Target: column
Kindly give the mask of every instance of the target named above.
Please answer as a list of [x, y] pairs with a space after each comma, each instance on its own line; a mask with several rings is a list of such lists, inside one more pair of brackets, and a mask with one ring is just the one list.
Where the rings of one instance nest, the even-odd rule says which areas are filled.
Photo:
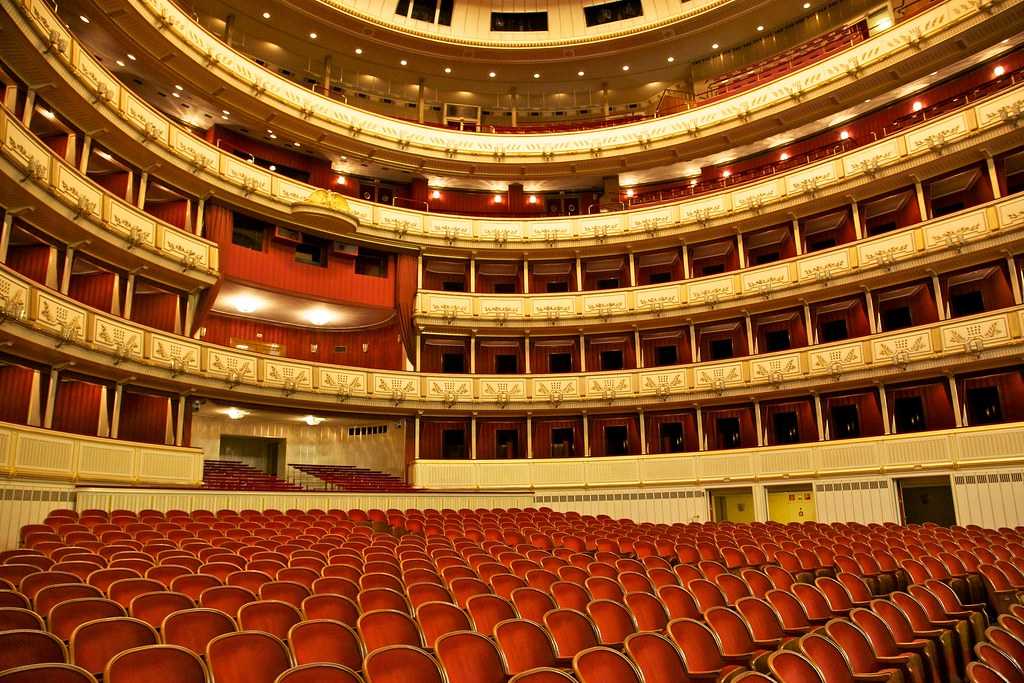
[[641, 449], [641, 455], [648, 455], [648, 446], [646, 438], [646, 430], [644, 409], [640, 409], [638, 414], [639, 418], [639, 430]]
[[526, 443], [527, 447], [526, 454], [527, 459], [533, 459], [533, 446], [532, 423], [532, 414], [528, 413], [526, 419]]
[[470, 345], [470, 374], [476, 374], [476, 338], [475, 333], [469, 337]]
[[225, 19], [224, 29], [222, 39], [229, 47], [232, 41], [235, 21], [235, 14], [229, 14]]
[[425, 79], [422, 77], [418, 79], [417, 102], [417, 119], [418, 123], [423, 124], [425, 120]]
[[864, 286], [863, 288], [866, 304], [866, 310], [869, 323], [869, 330], [872, 335], [878, 333], [878, 322], [876, 318], [872, 295], [870, 289]]
[[199, 298], [199, 291], [197, 290], [188, 294], [187, 293], [185, 317], [183, 332], [184, 336], [192, 336], [192, 331]]
[[332, 77], [332, 73], [333, 59], [331, 54], [329, 54], [324, 57], [323, 66], [322, 86], [321, 91], [323, 95], [329, 97], [331, 91], [330, 89]]
[[91, 135], [86, 134], [83, 139], [82, 153], [78, 161], [78, 170], [84, 176], [88, 170], [88, 164], [91, 153], [92, 139]]
[[700, 362], [700, 350], [696, 342], [696, 337], [695, 326], [692, 322], [688, 322], [689, 332], [689, 337], [692, 360], [695, 363]]
[[965, 426], [966, 418], [966, 412], [960, 402], [958, 388], [955, 378], [952, 374], [947, 374], [947, 379], [949, 387], [950, 395], [954, 411], [955, 425], [958, 428]]
[[423, 273], [424, 257], [422, 251], [420, 251], [417, 256], [417, 289], [419, 290], [423, 289]]
[[738, 231], [736, 236], [737, 240], [738, 256], [739, 268], [744, 270], [747, 266], [747, 262], [744, 245], [743, 233]]
[[67, 136], [66, 147], [64, 159], [70, 166], [77, 167], [78, 163], [75, 157], [77, 149], [77, 133], [69, 133]]
[[137, 208], [142, 209], [144, 208], [149, 175], [147, 171], [143, 171], [141, 175], [140, 180], [138, 195], [136, 202]]
[[987, 152], [985, 152], [985, 158], [988, 175], [992, 188], [994, 200], [1002, 197], [1002, 194], [996, 167], [992, 156]]
[[697, 404], [696, 409], [696, 418], [698, 442], [698, 451], [706, 451], [707, 449], [705, 441], [703, 425], [703, 419], [701, 407]]
[[757, 442], [756, 446], [761, 447], [765, 445], [765, 437], [763, 429], [763, 424], [760, 407], [760, 402], [755, 399], [753, 406], [755, 421], [755, 426]]
[[470, 449], [470, 460], [477, 460], [477, 417], [475, 413], [471, 417], [470, 432], [471, 430]]
[[575, 258], [575, 270], [576, 278], [577, 292], [583, 292], [582, 262], [578, 253]]
[[588, 416], [585, 412], [582, 416], [583, 431], [584, 449], [584, 457], [591, 457], [589, 430], [589, 421]]
[[50, 371], [44, 410], [43, 422], [42, 427], [46, 429], [51, 429], [52, 425], [57, 388], [59, 381], [59, 368], [53, 367]]
[[884, 385], [879, 384], [877, 388], [879, 393], [880, 406], [883, 419], [883, 424], [884, 434], [888, 435], [892, 433], [891, 420], [888, 409], [887, 397], [885, 387]]
[[122, 309], [122, 317], [127, 320], [131, 320], [133, 298], [134, 294], [135, 280], [136, 275], [134, 271], [130, 271], [127, 276], [125, 291], [124, 302]]
[[949, 316], [945, 306], [944, 298], [942, 292], [941, 283], [937, 274], [933, 271], [931, 274], [931, 279], [934, 292], [934, 296], [939, 320], [946, 320]]
[[[1020, 278], [1020, 272], [1016, 262], [1012, 254], [1008, 254], [1006, 257], [1008, 272], [1010, 278], [1012, 291], [1015, 305], [1020, 305], [1022, 302], [1021, 283]], [[5, 260], [5, 252], [1, 243], [0, 246], [0, 260]]]
[[688, 247], [686, 243], [683, 241], [681, 245], [682, 253], [683, 279], [688, 279], [691, 277], [689, 265], [689, 258]]
[[754, 339], [752, 323], [750, 315], [748, 311], [743, 311], [745, 323], [748, 349], [748, 355], [752, 356], [756, 354], [756, 340]]
[[414, 460], [420, 460], [420, 439], [421, 417], [419, 413], [416, 413], [414, 421]]
[[920, 220], [923, 221], [930, 219], [930, 215], [928, 211], [927, 204], [922, 184], [917, 178], [914, 178], [914, 188], [920, 214]]
[[175, 437], [175, 446], [182, 446], [184, 441], [184, 417], [187, 404], [187, 396], [183, 394], [178, 396]]
[[417, 373], [421, 371], [421, 336], [418, 331], [414, 335], [415, 350], [415, 354], [414, 369]]
[[509, 91], [509, 104], [511, 115], [511, 125], [513, 128], [518, 126], [518, 104], [517, 89], [513, 86]]
[[852, 217], [856, 240], [862, 240], [864, 237], [861, 219], [859, 212], [858, 202], [854, 199], [851, 199], [851, 207]]
[[816, 391], [813, 394], [816, 422], [818, 434], [818, 440], [826, 440], [825, 425], [821, 397]]
[[524, 370], [527, 375], [531, 374], [531, 364], [530, 341], [530, 337], [525, 335], [524, 340]]
[[22, 117], [22, 125], [26, 128], [30, 127], [35, 105], [36, 94], [35, 90], [30, 89], [27, 94]]
[[810, 345], [817, 344], [817, 331], [814, 325], [810, 309], [808, 304], [805, 299], [802, 304], [804, 318], [806, 331], [806, 335]]
[[67, 295], [69, 291], [71, 277], [74, 259], [75, 250], [75, 246], [70, 244], [66, 246], [65, 255], [59, 290], [62, 295]]
[[112, 413], [112, 419], [110, 427], [110, 438], [117, 439], [119, 434], [119, 426], [122, 406], [124, 385], [119, 381], [115, 386]]
[[580, 369], [580, 373], [586, 373], [587, 371], [585, 349], [585, 342], [584, 335], [580, 333], [579, 338], [579, 347]]
[[801, 237], [801, 233], [799, 221], [796, 217], [792, 217], [792, 226], [795, 251], [796, 255], [798, 256], [803, 254], [803, 246]]
[[204, 236], [205, 224], [205, 216], [206, 198], [204, 197], [198, 200], [196, 210], [194, 232], [197, 236], [202, 237]]
[[476, 293], [476, 270], [475, 255], [471, 255], [469, 261], [469, 293]]
[[635, 260], [635, 255], [631, 250], [628, 254], [629, 276], [630, 287], [637, 287]]
[[8, 210], [4, 215], [2, 223], [0, 227], [0, 262], [6, 263], [9, 249], [9, 245], [14, 215]]
[[522, 286], [522, 290], [525, 295], [530, 293], [529, 263], [528, 257], [524, 255], [523, 266]]
[[644, 367], [640, 338], [639, 330], [634, 327], [634, 340], [635, 362], [635, 367], [639, 369]]
[[602, 114], [606, 119], [610, 114], [609, 95], [607, 82], [603, 82], [601, 85], [601, 98]]

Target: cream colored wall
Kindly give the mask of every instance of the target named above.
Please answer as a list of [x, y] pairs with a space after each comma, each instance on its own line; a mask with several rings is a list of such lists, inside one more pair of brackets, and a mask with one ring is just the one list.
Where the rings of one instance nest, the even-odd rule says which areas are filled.
[[753, 493], [737, 492], [735, 493], [715, 493], [712, 497], [712, 503], [715, 510], [715, 521], [743, 522], [751, 522], [757, 520]]
[[12, 480], [0, 480], [0, 551], [18, 547], [21, 529], [24, 525], [41, 523], [50, 511], [57, 509], [76, 509], [76, 490], [68, 484], [49, 482], [32, 482]]
[[[353, 465], [372, 469], [404, 477], [406, 430], [410, 428], [404, 419], [368, 416], [360, 418], [333, 417], [323, 424], [314, 427], [306, 424], [296, 417], [273, 420], [268, 418], [232, 420], [224, 415], [193, 415], [192, 428], [192, 446], [203, 449], [206, 459], [220, 459], [220, 435], [282, 439], [286, 441], [284, 451], [287, 464], [310, 464]], [[348, 432], [350, 426], [372, 425], [387, 424], [388, 432], [382, 435], [350, 436]]]
[[769, 520], [782, 523], [816, 521], [816, 511], [813, 490], [805, 491], [770, 491], [766, 493]]

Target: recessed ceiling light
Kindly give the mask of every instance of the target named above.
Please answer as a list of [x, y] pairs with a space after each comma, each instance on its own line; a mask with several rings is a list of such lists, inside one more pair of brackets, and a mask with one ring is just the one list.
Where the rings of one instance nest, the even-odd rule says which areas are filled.
[[84, 23], [89, 24], [90, 20], [84, 15], [80, 15], [80, 20]]
[[306, 312], [306, 320], [316, 326], [322, 326], [330, 322], [334, 318], [326, 309], [314, 309]]
[[1002, 77], [1005, 73], [1005, 67], [1001, 65], [998, 65], [994, 68], [993, 73], [995, 77]]
[[363, 52], [362, 48], [355, 48], [355, 54], [360, 55], [363, 53]]
[[534, 79], [538, 79], [540, 78], [540, 74], [538, 73], [534, 73], [533, 76]]
[[310, 415], [306, 415], [302, 420], [309, 426], [316, 426], [324, 422], [326, 418]]
[[731, 175], [731, 171], [728, 170], [724, 170], [722, 174], [722, 178], [728, 179]]
[[675, 59], [673, 56], [671, 56], [667, 58], [667, 62], [672, 63], [676, 60]]
[[623, 65], [622, 68], [623, 71], [629, 71], [630, 67], [629, 65]]
[[179, 92], [184, 90], [184, 89], [181, 85], [177, 84], [173, 87], [175, 87], [175, 89], [179, 91]]
[[223, 115], [220, 117], [224, 120], [228, 120], [229, 118], [229, 116], [227, 115]]
[[756, 30], [760, 32], [764, 30], [765, 27], [762, 25], [758, 25], [756, 28]]
[[635, 196], [635, 190], [631, 188], [626, 190], [626, 193], [625, 193], [627, 197], [631, 198]]
[[403, 66], [407, 66], [408, 63], [407, 60], [403, 59], [401, 60], [400, 61], [400, 65]]
[[717, 49], [719, 48], [719, 44], [717, 43], [713, 43], [712, 45], [712, 49]]
[[310, 32], [308, 36], [312, 39], [316, 39], [318, 38], [318, 34], [314, 32]]
[[496, 77], [496, 73], [492, 71], [488, 74], [490, 78], [494, 78]]
[[298, 142], [294, 142], [293, 145], [295, 147], [301, 147], [301, 144]]
[[122, 67], [122, 68], [126, 66], [125, 62], [119, 59], [114, 62], [118, 65], [116, 66]]
[[230, 111], [226, 110], [222, 110], [222, 114], [225, 116], [229, 116], [230, 115]]
[[265, 19], [270, 19], [271, 16], [270, 13], [265, 11], [265, 12], [262, 13], [262, 17]]
[[261, 300], [251, 295], [246, 294], [242, 294], [235, 297], [232, 302], [233, 307], [240, 313], [253, 313], [262, 307], [263, 303]]
[[277, 139], [277, 138], [276, 134], [270, 133], [269, 135], [270, 139]]
[[810, 2], [805, 2], [803, 5], [804, 10], [805, 9], [809, 9], [811, 7], [811, 3]]
[[444, 69], [444, 73], [449, 74], [452, 72], [452, 68], [450, 67], [445, 67]]
[[229, 407], [225, 412], [228, 417], [233, 420], [237, 420], [243, 418], [249, 414], [249, 412], [235, 407]]
[[137, 58], [131, 53], [127, 53], [127, 57], [132, 61], [136, 61]]
[[582, 71], [578, 71], [577, 74], [579, 77], [583, 77], [585, 74], [585, 72], [581, 70]]
[[272, 164], [267, 168], [272, 172], [276, 172], [277, 168], [276, 165]]
[[171, 95], [176, 98], [180, 98], [180, 94], [177, 92], [172, 92]]

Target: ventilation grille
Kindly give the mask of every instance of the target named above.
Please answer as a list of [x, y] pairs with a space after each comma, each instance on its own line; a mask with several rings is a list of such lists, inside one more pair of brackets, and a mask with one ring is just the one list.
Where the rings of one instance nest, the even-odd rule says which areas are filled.
[[377, 425], [369, 425], [349, 427], [348, 430], [348, 436], [355, 437], [381, 435], [387, 434], [388, 430], [388, 424], [379, 424]]
[[703, 499], [705, 495], [704, 490], [698, 489], [687, 490], [644, 492], [638, 492], [599, 494], [544, 495], [535, 496], [535, 503], [580, 502], [634, 501], [641, 500], [690, 499], [698, 498]]
[[0, 500], [5, 501], [52, 502], [63, 502], [74, 503], [76, 500], [76, 495], [74, 491], [66, 490], [56, 490], [26, 489], [14, 488], [10, 489], [0, 488]]
[[836, 492], [847, 491], [868, 490], [889, 489], [889, 480], [871, 480], [869, 481], [855, 481], [831, 483], [820, 483], [816, 485], [815, 490], [819, 492]]
[[954, 477], [954, 482], [959, 485], [980, 485], [1024, 482], [1024, 471], [1006, 472], [983, 474], [967, 475], [958, 475]]

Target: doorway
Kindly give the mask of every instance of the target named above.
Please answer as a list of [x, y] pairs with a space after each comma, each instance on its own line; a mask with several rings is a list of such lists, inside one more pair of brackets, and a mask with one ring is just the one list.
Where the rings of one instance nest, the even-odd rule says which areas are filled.
[[936, 477], [917, 477], [897, 480], [903, 524], [923, 524], [929, 522], [945, 527], [955, 526], [956, 518], [951, 482], [948, 476], [938, 476]]
[[281, 477], [286, 476], [285, 439], [225, 435], [221, 435], [219, 457], [224, 460], [238, 461], [260, 472]]
[[752, 489], [748, 488], [732, 488], [734, 489], [709, 490], [712, 521], [747, 522], [755, 522], [754, 499]]
[[804, 485], [791, 485], [767, 488], [766, 495], [769, 521], [782, 523], [816, 521], [816, 510], [812, 484]]

